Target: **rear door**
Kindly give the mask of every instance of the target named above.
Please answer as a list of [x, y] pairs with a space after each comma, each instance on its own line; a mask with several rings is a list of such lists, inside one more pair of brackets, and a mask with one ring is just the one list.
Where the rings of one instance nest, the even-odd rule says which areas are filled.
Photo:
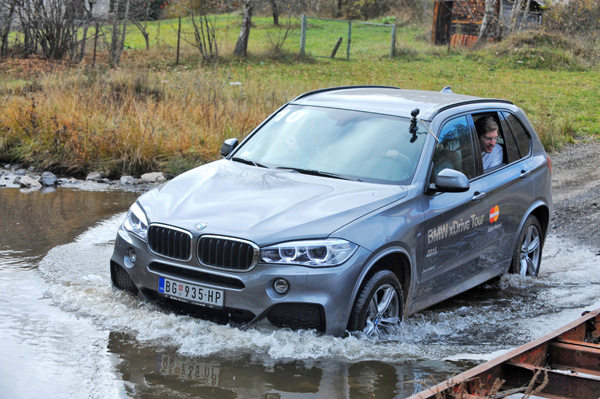
[[527, 161], [531, 152], [531, 138], [516, 116], [508, 112], [495, 111], [482, 114], [473, 114], [474, 119], [483, 115], [493, 115], [499, 122], [499, 139], [498, 144], [502, 145], [504, 153], [504, 161], [502, 165], [482, 175], [488, 211], [485, 217], [481, 263], [481, 269], [494, 274], [507, 271], [515, 249], [513, 245], [521, 222], [526, 211], [532, 203], [533, 187], [530, 166]]

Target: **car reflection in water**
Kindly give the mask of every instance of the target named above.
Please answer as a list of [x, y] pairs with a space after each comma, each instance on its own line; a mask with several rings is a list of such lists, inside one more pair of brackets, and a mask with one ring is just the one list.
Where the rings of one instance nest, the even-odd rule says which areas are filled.
[[445, 378], [475, 365], [463, 362], [417, 361], [401, 364], [391, 364], [375, 361], [365, 361], [354, 363], [335, 361], [304, 362], [296, 360], [285, 362], [264, 362], [248, 358], [213, 358], [187, 357], [165, 349], [141, 347], [134, 337], [124, 333], [110, 332], [107, 350], [119, 358], [116, 367], [125, 384], [125, 393], [131, 397], [143, 397], [152, 396], [173, 398], [186, 397], [220, 399], [243, 398], [279, 399], [289, 397], [305, 397], [329, 399], [338, 398], [361, 398], [370, 397], [383, 399], [407, 397]]

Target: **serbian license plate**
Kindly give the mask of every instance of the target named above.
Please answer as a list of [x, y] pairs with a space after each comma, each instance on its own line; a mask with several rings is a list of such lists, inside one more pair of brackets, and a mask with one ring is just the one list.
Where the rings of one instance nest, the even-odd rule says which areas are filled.
[[157, 370], [161, 375], [177, 377], [179, 379], [189, 381], [194, 381], [196, 385], [203, 386], [219, 386], [220, 367], [219, 363], [214, 364], [197, 361], [194, 359], [184, 359], [174, 358], [167, 355], [160, 355], [157, 361]]
[[186, 300], [192, 302], [217, 306], [222, 307], [224, 304], [224, 292], [221, 290], [214, 289], [203, 286], [189, 284], [170, 279], [169, 278], [159, 277], [159, 284], [158, 291], [169, 296]]

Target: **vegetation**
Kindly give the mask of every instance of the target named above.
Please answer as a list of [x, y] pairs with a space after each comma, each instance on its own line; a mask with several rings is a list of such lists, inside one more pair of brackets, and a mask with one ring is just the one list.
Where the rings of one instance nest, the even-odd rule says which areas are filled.
[[247, 58], [231, 57], [239, 31], [241, 15], [225, 14], [216, 19], [215, 29], [221, 56], [205, 62], [193, 45], [181, 45], [181, 55], [177, 64], [177, 19], [150, 22], [144, 26], [151, 46], [146, 50], [146, 37], [131, 25], [124, 44], [125, 48], [118, 68], [109, 68], [109, 55], [101, 46], [95, 59], [88, 50], [82, 64], [36, 58], [0, 60], [0, 161], [29, 164], [75, 175], [101, 169], [113, 176], [157, 170], [177, 174], [192, 167], [218, 158], [221, 141], [230, 137], [241, 138], [281, 105], [306, 91], [330, 86], [367, 84], [388, 85], [411, 89], [438, 90], [449, 84], [455, 92], [478, 96], [507, 98], [526, 111], [548, 150], [555, 150], [579, 137], [600, 137], [600, 118], [595, 109], [600, 100], [600, 69], [597, 65], [598, 48], [577, 43], [563, 35], [542, 32], [522, 33], [502, 42], [473, 50], [431, 46], [429, 42], [429, 25], [406, 24], [398, 28], [396, 57], [367, 58], [344, 61], [299, 56], [299, 23], [296, 18], [275, 27], [271, 17], [254, 16]]

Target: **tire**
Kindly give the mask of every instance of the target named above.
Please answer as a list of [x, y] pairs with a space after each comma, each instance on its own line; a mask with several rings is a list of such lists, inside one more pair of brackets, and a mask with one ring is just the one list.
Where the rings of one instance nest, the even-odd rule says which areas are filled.
[[526, 220], [521, 230], [517, 244], [514, 253], [510, 269], [510, 273], [526, 276], [537, 276], [539, 272], [541, 261], [543, 241], [542, 230], [540, 223], [536, 217], [530, 215]]
[[378, 272], [370, 278], [362, 288], [352, 310], [349, 321], [348, 326], [349, 331], [358, 331], [368, 336], [375, 336], [384, 333], [391, 333], [396, 329], [402, 320], [404, 308], [404, 298], [402, 288], [395, 274], [388, 270], [383, 270]]

